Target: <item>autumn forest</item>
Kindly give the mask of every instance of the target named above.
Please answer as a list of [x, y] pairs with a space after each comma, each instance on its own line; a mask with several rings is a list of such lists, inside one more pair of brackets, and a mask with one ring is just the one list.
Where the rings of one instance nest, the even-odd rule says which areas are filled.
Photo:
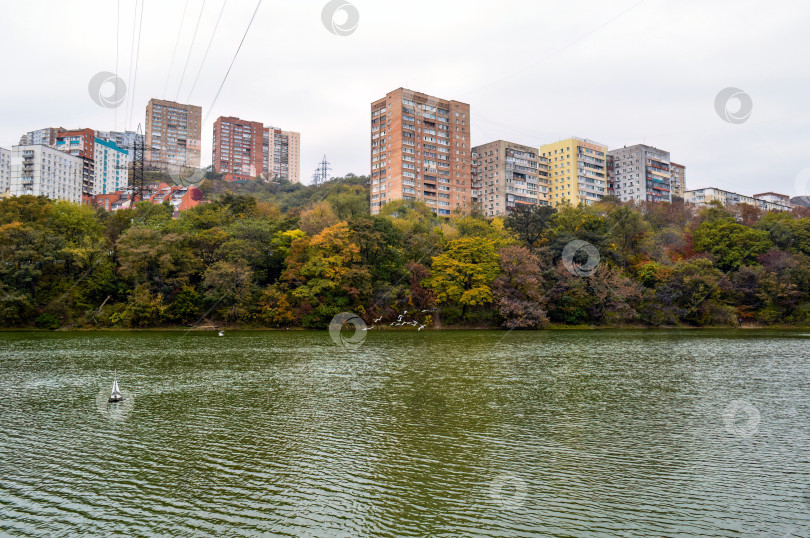
[[[380, 215], [368, 215], [368, 178], [350, 175], [318, 186], [256, 183], [229, 185], [209, 177], [200, 186], [210, 201], [172, 217], [172, 207], [142, 202], [132, 209], [109, 213], [84, 206], [32, 197], [10, 198], [0, 201], [0, 324], [5, 328], [141, 328], [210, 326], [252, 328], [323, 328], [340, 312], [355, 312], [371, 326], [375, 320], [391, 321], [408, 309], [429, 327], [494, 327], [529, 329], [560, 326], [649, 327], [810, 325], [810, 212], [764, 213], [750, 206], [696, 208], [682, 203], [628, 205], [609, 198], [594, 206], [520, 209], [503, 218], [485, 218], [474, 213], [450, 218], [437, 218], [425, 204], [401, 201], [387, 204]], [[582, 250], [566, 261], [563, 254], [574, 240], [594, 247], [598, 263], [585, 275], [569, 268], [585, 263]]]

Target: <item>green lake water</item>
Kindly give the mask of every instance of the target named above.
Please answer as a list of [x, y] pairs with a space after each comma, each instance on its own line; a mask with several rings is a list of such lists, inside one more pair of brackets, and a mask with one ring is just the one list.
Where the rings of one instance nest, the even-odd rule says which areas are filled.
[[[707, 330], [681, 331], [371, 331], [349, 339], [331, 338], [328, 332], [169, 332], [0, 332], [0, 534], [27, 536], [201, 536], [810, 536], [810, 331]], [[106, 403], [115, 369], [126, 401]]]

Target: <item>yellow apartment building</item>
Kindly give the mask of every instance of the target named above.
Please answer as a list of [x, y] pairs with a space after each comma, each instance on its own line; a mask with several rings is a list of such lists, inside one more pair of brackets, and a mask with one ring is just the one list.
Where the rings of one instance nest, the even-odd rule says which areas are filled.
[[565, 200], [576, 206], [580, 203], [592, 204], [602, 199], [607, 193], [607, 146], [590, 140], [574, 137], [544, 145], [539, 148], [541, 158], [546, 158], [549, 169], [549, 185], [548, 200], [551, 205], [558, 205]]

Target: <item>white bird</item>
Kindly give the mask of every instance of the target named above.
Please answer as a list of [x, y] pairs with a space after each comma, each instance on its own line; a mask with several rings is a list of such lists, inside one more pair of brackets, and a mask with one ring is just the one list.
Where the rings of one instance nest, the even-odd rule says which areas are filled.
[[397, 321], [402, 321], [402, 319], [403, 315], [399, 315]]
[[407, 315], [408, 311], [409, 310], [405, 310], [403, 314], [403, 315]]
[[223, 337], [224, 335], [224, 331], [220, 330], [218, 334], [219, 337]]
[[374, 320], [375, 323], [381, 321], [383, 317], [383, 316], [380, 317]]
[[424, 327], [425, 326], [420, 324], [419, 329], [418, 327], [418, 331], [422, 330]]

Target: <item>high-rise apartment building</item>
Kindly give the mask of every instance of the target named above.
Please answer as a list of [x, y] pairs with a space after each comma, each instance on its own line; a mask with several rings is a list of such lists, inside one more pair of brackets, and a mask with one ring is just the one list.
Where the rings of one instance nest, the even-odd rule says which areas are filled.
[[243, 180], [259, 177], [269, 180], [281, 178], [297, 184], [300, 180], [300, 134], [296, 132], [284, 131], [275, 127], [266, 127], [260, 122], [249, 121], [234, 117], [219, 117], [214, 124], [213, 145], [213, 167], [216, 172], [225, 174], [225, 180]]
[[96, 137], [106, 141], [113, 142], [120, 148], [127, 151], [127, 162], [128, 164], [132, 162], [134, 157], [134, 150], [137, 143], [145, 144], [145, 138], [144, 134], [133, 131], [96, 131]]
[[94, 142], [94, 168], [93, 195], [106, 194], [127, 188], [129, 184], [128, 151], [120, 147], [114, 142], [95, 137]]
[[671, 182], [672, 196], [677, 197], [684, 198], [686, 189], [685, 172], [685, 166], [670, 161]]
[[55, 147], [59, 150], [69, 154], [80, 158], [83, 164], [82, 169], [82, 191], [84, 203], [91, 203], [90, 196], [95, 195], [94, 182], [95, 175], [94, 168], [95, 132], [93, 129], [86, 128], [75, 130], [62, 130], [57, 133]]
[[370, 209], [372, 214], [377, 214], [385, 203], [401, 199], [422, 201], [438, 215], [445, 216], [472, 210], [470, 124], [470, 108], [468, 104], [453, 100], [447, 100], [402, 88], [390, 92], [384, 97], [371, 103], [371, 194]]
[[0, 196], [2, 196], [9, 191], [11, 170], [11, 150], [3, 148], [0, 148]]
[[145, 159], [151, 167], [165, 171], [175, 167], [199, 168], [201, 156], [201, 107], [153, 98], [148, 102], [146, 112]]
[[264, 172], [268, 181], [279, 178], [285, 179], [292, 183], [300, 183], [300, 133], [282, 130], [271, 126], [264, 128], [264, 149], [263, 158]]
[[548, 168], [547, 159], [540, 156], [537, 148], [506, 141], [500, 140], [473, 147], [472, 182], [475, 200], [486, 216], [504, 215], [509, 211], [520, 205], [548, 205], [547, 195], [548, 191]]
[[12, 147], [10, 185], [10, 195], [15, 196], [25, 195], [44, 196], [52, 199], [67, 200], [79, 204], [82, 200], [84, 162], [82, 158], [56, 149], [43, 144], [39, 145], [20, 145]]
[[474, 147], [471, 151], [471, 169], [470, 198], [472, 208], [483, 212], [482, 197], [482, 179], [481, 175], [483, 171], [482, 166], [482, 157]]
[[58, 128], [45, 128], [27, 132], [27, 133], [21, 136], [19, 144], [22, 145], [39, 145], [44, 144], [55, 148], [56, 142], [56, 138], [59, 132], [64, 130], [64, 128], [60, 127]]
[[600, 201], [607, 193], [607, 146], [590, 140], [573, 137], [568, 139], [544, 145], [539, 148], [540, 156], [548, 160], [549, 172], [549, 187], [548, 200], [551, 205], [557, 205], [566, 200], [575, 206], [581, 203], [590, 204]]
[[212, 161], [214, 172], [241, 177], [255, 178], [262, 175], [264, 170], [263, 153], [264, 128], [262, 123], [244, 120], [234, 117], [220, 117], [214, 122], [213, 139], [213, 154]]
[[613, 195], [623, 201], [671, 202], [671, 186], [670, 153], [644, 144], [639, 144], [614, 150], [608, 152], [611, 162], [609, 169], [609, 180]]

